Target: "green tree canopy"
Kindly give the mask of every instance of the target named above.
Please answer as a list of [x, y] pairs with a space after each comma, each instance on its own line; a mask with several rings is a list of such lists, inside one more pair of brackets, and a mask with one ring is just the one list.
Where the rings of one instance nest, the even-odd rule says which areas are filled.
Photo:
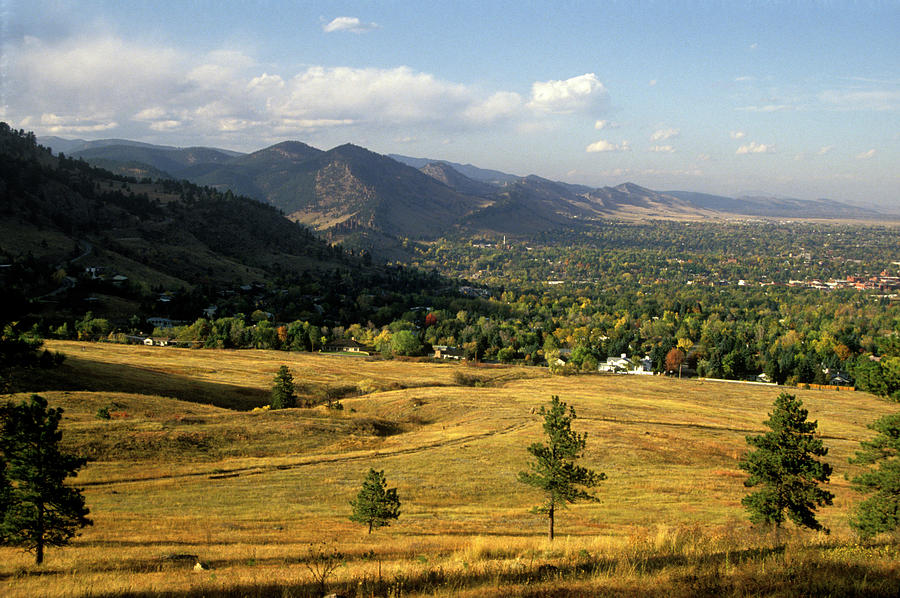
[[368, 533], [371, 533], [373, 528], [381, 527], [389, 525], [391, 520], [399, 518], [400, 512], [400, 501], [398, 497], [396, 488], [388, 489], [383, 470], [379, 471], [370, 469], [356, 498], [350, 501], [353, 511], [349, 518], [353, 521], [368, 525]]
[[783, 522], [788, 518], [798, 526], [816, 530], [826, 529], [815, 518], [816, 507], [832, 504], [833, 494], [819, 487], [820, 483], [828, 482], [832, 469], [830, 465], [814, 458], [827, 456], [827, 451], [820, 438], [816, 438], [817, 421], [807, 422], [808, 412], [795, 396], [782, 392], [774, 402], [774, 408], [765, 424], [771, 430], [761, 435], [747, 437], [748, 445], [756, 448], [745, 455], [739, 466], [750, 474], [744, 485], [749, 488], [760, 486], [759, 490], [744, 497], [741, 503], [748, 509], [752, 523], [775, 525], [776, 538]]
[[294, 392], [294, 387], [293, 378], [290, 371], [286, 365], [282, 365], [279, 369], [274, 379], [274, 385], [271, 392], [271, 409], [292, 408], [296, 406], [296, 398]]
[[32, 395], [29, 401], [15, 405], [8, 402], [0, 411], [2, 430], [0, 437], [0, 464], [3, 470], [0, 476], [0, 537], [3, 544], [22, 547], [35, 553], [36, 563], [42, 564], [45, 546], [64, 546], [83, 527], [92, 524], [80, 490], [65, 484], [66, 478], [73, 476], [87, 460], [60, 452], [59, 443], [63, 434], [57, 429], [63, 410], [48, 408], [46, 400], [38, 395]]
[[518, 480], [541, 490], [546, 496], [545, 503], [534, 508], [535, 512], [546, 514], [548, 518], [548, 538], [553, 541], [556, 509], [579, 500], [597, 501], [596, 497], [588, 493], [585, 489], [594, 487], [601, 481], [606, 479], [606, 475], [575, 464], [575, 460], [582, 457], [586, 445], [587, 433], [579, 434], [571, 429], [571, 422], [577, 417], [574, 408], [568, 406], [555, 395], [551, 397], [549, 409], [543, 405], [538, 413], [544, 418], [543, 428], [548, 440], [547, 444], [534, 443], [526, 449], [536, 459], [530, 463], [531, 471], [518, 473]]
[[401, 330], [394, 333], [391, 337], [391, 349], [394, 354], [407, 356], [418, 355], [422, 349], [422, 345], [416, 333], [410, 330]]
[[878, 433], [872, 440], [861, 442], [861, 449], [849, 462], [872, 466], [868, 470], [853, 478], [852, 483], [854, 490], [871, 495], [857, 505], [854, 516], [850, 520], [851, 527], [865, 539], [883, 532], [890, 532], [900, 528], [900, 413], [884, 416], [869, 426]]

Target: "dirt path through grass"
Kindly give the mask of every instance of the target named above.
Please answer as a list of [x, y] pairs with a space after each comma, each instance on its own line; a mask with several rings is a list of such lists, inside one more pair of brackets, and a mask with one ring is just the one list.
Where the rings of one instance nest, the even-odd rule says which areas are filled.
[[[475, 434], [403, 448], [360, 451], [328, 456], [315, 455], [304, 457], [296, 461], [267, 465], [246, 466], [228, 469], [218, 467], [211, 471], [186, 472], [136, 478], [80, 482], [78, 486], [89, 487], [109, 487], [121, 484], [132, 484], [184, 478], [207, 477], [211, 479], [219, 479], [250, 475], [256, 475], [268, 472], [294, 469], [321, 464], [347, 462], [370, 459], [374, 457], [389, 457], [413, 454], [435, 449], [457, 446], [470, 442], [512, 433], [527, 427], [530, 421], [511, 425], [501, 429]], [[267, 461], [272, 459], [259, 459]]]

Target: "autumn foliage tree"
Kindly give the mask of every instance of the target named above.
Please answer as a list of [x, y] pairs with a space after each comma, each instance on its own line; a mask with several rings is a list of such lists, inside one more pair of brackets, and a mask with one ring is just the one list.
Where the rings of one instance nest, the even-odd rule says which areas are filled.
[[684, 352], [678, 348], [673, 348], [665, 355], [665, 368], [667, 372], [678, 372], [684, 360], [685, 356]]

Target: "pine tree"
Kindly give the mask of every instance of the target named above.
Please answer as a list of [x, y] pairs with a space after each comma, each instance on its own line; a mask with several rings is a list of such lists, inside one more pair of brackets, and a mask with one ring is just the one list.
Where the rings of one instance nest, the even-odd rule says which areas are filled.
[[73, 476], [87, 460], [60, 452], [59, 444], [62, 435], [58, 428], [62, 410], [47, 407], [47, 402], [39, 395], [32, 395], [29, 401], [17, 405], [9, 404], [2, 408], [2, 434], [0, 438], [0, 464], [5, 465], [0, 483], [6, 482], [0, 489], [3, 510], [0, 514], [0, 539], [4, 544], [22, 547], [35, 553], [37, 565], [43, 563], [45, 546], [64, 546], [83, 527], [92, 524], [80, 490], [64, 484], [67, 477]]
[[593, 487], [606, 478], [604, 473], [597, 473], [573, 462], [582, 456], [586, 445], [587, 434], [579, 434], [571, 430], [571, 423], [576, 417], [575, 410], [559, 400], [555, 395], [551, 397], [550, 407], [542, 406], [539, 413], [544, 419], [543, 428], [548, 438], [548, 444], [534, 443], [526, 449], [536, 459], [530, 465], [532, 472], [519, 472], [518, 481], [541, 489], [546, 494], [546, 501], [541, 505], [534, 508], [534, 512], [546, 514], [548, 518], [548, 538], [553, 541], [554, 536], [555, 513], [558, 507], [566, 508], [567, 504], [582, 500], [595, 501], [599, 500], [584, 489]]
[[396, 488], [387, 489], [384, 471], [378, 471], [370, 469], [356, 498], [350, 501], [353, 511], [350, 520], [368, 525], [368, 534], [374, 528], [390, 525], [390, 520], [399, 518], [400, 512], [400, 504]]
[[292, 376], [287, 366], [282, 365], [279, 369], [274, 379], [274, 385], [271, 392], [271, 409], [292, 408], [296, 406], [296, 398], [294, 394], [294, 385]]
[[752, 523], [774, 525], [777, 544], [781, 527], [787, 517], [798, 526], [828, 532], [815, 518], [816, 507], [832, 504], [834, 494], [820, 488], [818, 484], [828, 482], [832, 469], [830, 465], [813, 458], [827, 456], [827, 450], [816, 436], [817, 422], [807, 422], [808, 411], [802, 408], [802, 402], [792, 395], [782, 392], [775, 401], [773, 411], [764, 423], [771, 431], [758, 436], [747, 436], [747, 443], [756, 448], [745, 455], [739, 466], [750, 474], [744, 484], [747, 488], [762, 486], [759, 490], [744, 497], [741, 503], [748, 509]]
[[856, 491], [872, 495], [857, 505], [855, 515], [850, 520], [851, 527], [864, 538], [869, 538], [883, 532], [889, 532], [900, 529], [900, 413], [884, 416], [868, 427], [879, 433], [871, 440], [861, 442], [862, 449], [849, 462], [866, 465], [877, 465], [877, 468], [871, 468], [852, 479], [852, 486]]

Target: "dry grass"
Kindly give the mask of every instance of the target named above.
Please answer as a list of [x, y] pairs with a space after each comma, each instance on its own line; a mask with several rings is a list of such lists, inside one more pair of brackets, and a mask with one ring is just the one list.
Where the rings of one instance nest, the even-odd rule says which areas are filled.
[[[779, 389], [650, 377], [549, 377], [536, 367], [478, 371], [495, 379], [492, 385], [476, 388], [453, 385], [458, 365], [381, 361], [336, 356], [242, 351], [199, 351], [105, 345], [54, 342], [50, 348], [68, 353], [67, 373], [80, 381], [102, 371], [110, 388], [102, 391], [51, 390], [43, 393], [53, 405], [65, 407], [65, 443], [96, 458], [79, 476], [96, 523], [68, 548], [51, 551], [42, 570], [31, 567], [29, 556], [9, 549], [0, 550], [0, 592], [9, 596], [315, 596], [319, 592], [304, 564], [309, 544], [328, 541], [345, 555], [328, 588], [358, 595], [532, 596], [659, 595], [745, 595], [838, 594], [896, 595], [899, 578], [897, 545], [860, 547], [850, 543], [846, 517], [857, 497], [849, 490], [847, 458], [870, 433], [864, 425], [897, 407], [863, 393], [796, 390], [820, 427], [834, 468], [835, 507], [822, 510], [821, 519], [835, 531], [831, 538], [795, 531], [786, 550], [771, 551], [769, 538], [749, 527], [741, 507], [743, 473], [737, 467], [748, 434], [758, 432]], [[576, 429], [589, 432], [586, 464], [610, 476], [598, 490], [599, 504], [579, 504], [559, 514], [556, 543], [543, 540], [545, 522], [527, 511], [540, 498], [514, 478], [528, 463], [524, 447], [541, 437], [541, 421], [530, 410], [556, 394], [577, 409]], [[238, 412], [204, 403], [253, 405], [240, 396], [265, 397], [278, 365], [288, 364], [299, 382], [318, 386], [355, 385], [361, 395], [343, 399], [344, 410], [297, 409], [274, 412]], [[403, 501], [401, 520], [371, 536], [347, 519], [349, 504], [369, 466], [384, 470]], [[161, 557], [179, 553], [196, 554], [213, 565], [211, 571], [195, 572]], [[100, 406], [111, 406], [111, 421], [94, 417]]]

